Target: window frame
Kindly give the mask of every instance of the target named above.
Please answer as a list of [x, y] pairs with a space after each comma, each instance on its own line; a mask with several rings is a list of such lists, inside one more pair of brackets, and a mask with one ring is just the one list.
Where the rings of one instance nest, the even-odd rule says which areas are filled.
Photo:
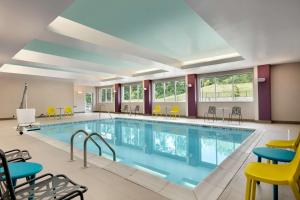
[[[144, 101], [143, 84], [141, 83], [133, 83], [129, 84], [126, 84], [122, 85], [122, 102], [130, 103], [133, 102], [133, 103], [138, 102], [142, 102]], [[139, 99], [134, 99], [130, 98], [133, 96], [131, 96], [132, 92], [132, 87], [135, 86], [137, 87], [137, 98]], [[125, 100], [124, 96], [125, 92], [124, 94], [124, 89], [126, 86], [129, 87], [129, 100]], [[139, 89], [140, 90], [143, 92], [140, 93]], [[141, 94], [141, 96], [139, 95]]]
[[[113, 91], [112, 87], [107, 87], [103, 88], [99, 88], [99, 93], [98, 97], [99, 99], [99, 103], [112, 103], [113, 101]], [[108, 90], [112, 91], [110, 93], [110, 99], [108, 102], [108, 93], [107, 93], [108, 91]], [[105, 97], [104, 100], [105, 98], [104, 102], [102, 98], [103, 96], [103, 91], [105, 91], [104, 93]]]
[[[153, 89], [153, 94], [152, 96], [153, 102], [157, 102], [160, 103], [164, 102], [168, 103], [177, 102], [186, 102], [187, 100], [187, 87], [186, 80], [184, 79], [169, 79], [165, 80], [159, 80], [154, 82], [152, 87]], [[174, 81], [174, 101], [166, 101], [166, 83], [172, 81]], [[185, 94], [184, 92], [185, 97], [184, 100], [180, 101], [178, 101], [177, 92], [177, 82], [181, 82], [179, 81], [183, 81], [185, 85]], [[162, 83], [163, 85], [163, 98], [160, 98], [164, 100], [160, 100], [156, 99], [155, 95], [156, 91], [156, 84], [158, 83]]]
[[[250, 103], [254, 102], [254, 73], [250, 71], [245, 72], [231, 73], [226, 74], [212, 75], [200, 77], [198, 79], [198, 90], [199, 94], [198, 97], [198, 101], [204, 103], [234, 103], [238, 102], [245, 103]], [[251, 74], [252, 80], [251, 87], [252, 85], [252, 99], [250, 100], [236, 100], [236, 97], [234, 97], [234, 92], [235, 78], [233, 77], [243, 75], [245, 74]], [[231, 83], [232, 87], [232, 94], [231, 96], [232, 100], [226, 100], [228, 101], [222, 100], [217, 100], [217, 95], [216, 97], [217, 89], [216, 79], [220, 77], [224, 77], [225, 76], [231, 76], [232, 80]], [[211, 79], [212, 77], [214, 80], [214, 100], [209, 101], [203, 100], [202, 99], [202, 89], [201, 85], [202, 81], [207, 79]]]

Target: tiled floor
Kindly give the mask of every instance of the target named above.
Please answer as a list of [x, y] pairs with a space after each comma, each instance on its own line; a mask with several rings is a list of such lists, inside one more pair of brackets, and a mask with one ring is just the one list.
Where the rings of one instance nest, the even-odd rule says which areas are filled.
[[[198, 198], [203, 199], [208, 199], [237, 200], [244, 199], [245, 179], [243, 172], [244, 165], [234, 170], [231, 176], [225, 176], [220, 173], [212, 176], [207, 180], [201, 184], [199, 188], [192, 193], [175, 185], [163, 181], [158, 186], [156, 180], [151, 181], [153, 177], [149, 176], [144, 172], [136, 171], [124, 166], [116, 166], [120, 164], [103, 161], [103, 168], [90, 164], [90, 168], [82, 169], [82, 160], [78, 160], [71, 162], [69, 160], [69, 153], [60, 149], [54, 147], [50, 144], [25, 134], [22, 137], [15, 132], [16, 120], [9, 120], [7, 121], [0, 121], [0, 149], [7, 150], [14, 148], [28, 149], [33, 157], [32, 161], [42, 163], [44, 167], [44, 172], [62, 173], [66, 174], [79, 183], [88, 186], [89, 190], [86, 194], [86, 199], [91, 200], [105, 199], [104, 200], [134, 199], [140, 200], [179, 199], [185, 200]], [[292, 138], [300, 129], [300, 125], [259, 124], [257, 123], [241, 123], [241, 127], [255, 128], [263, 131], [262, 137], [258, 141], [251, 140], [252, 144], [262, 145], [268, 140], [272, 138]], [[71, 118], [67, 118], [60, 120], [38, 119], [43, 123], [60, 123], [63, 121], [68, 121], [94, 119], [98, 118], [99, 114], [81, 114]], [[257, 199], [272, 199], [272, 185], [262, 184], [257, 189]], [[279, 186], [279, 195], [280, 199], [294, 199], [289, 188]], [[228, 174], [232, 162], [237, 161], [234, 159], [239, 159], [238, 153], [222, 165], [223, 174]], [[179, 122], [204, 123], [201, 119], [176, 119]], [[256, 157], [250, 154], [244, 164], [251, 161], [256, 161]], [[220, 122], [214, 123], [208, 122], [208, 124], [215, 125], [228, 126], [229, 123]], [[149, 183], [148, 189], [142, 185], [141, 181]], [[91, 161], [98, 162], [98, 158], [91, 158]], [[229, 125], [230, 126], [239, 126], [236, 122]], [[148, 118], [141, 116], [136, 116], [136, 118]], [[105, 113], [100, 116], [105, 118]], [[287, 134], [289, 128], [291, 134]], [[158, 120], [165, 120], [163, 117]], [[104, 169], [108, 167], [110, 171]], [[227, 185], [222, 185], [223, 181]], [[215, 179], [213, 184], [210, 182]], [[221, 185], [214, 184], [217, 182]], [[123, 176], [119, 176], [120, 172]]]

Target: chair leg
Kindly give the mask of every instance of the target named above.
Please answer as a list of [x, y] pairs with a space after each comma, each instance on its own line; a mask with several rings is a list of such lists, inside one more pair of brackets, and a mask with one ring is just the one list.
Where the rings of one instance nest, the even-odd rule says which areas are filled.
[[254, 180], [252, 180], [252, 181], [251, 185], [252, 183], [251, 190], [251, 200], [255, 200], [256, 194], [256, 181]]
[[299, 200], [300, 200], [300, 195], [298, 185], [296, 182], [291, 182], [293, 183], [290, 183], [291, 188], [296, 199]]
[[246, 188], [245, 199], [246, 200], [250, 200], [251, 196], [252, 184], [251, 185], [252, 180], [249, 178], [247, 178]]

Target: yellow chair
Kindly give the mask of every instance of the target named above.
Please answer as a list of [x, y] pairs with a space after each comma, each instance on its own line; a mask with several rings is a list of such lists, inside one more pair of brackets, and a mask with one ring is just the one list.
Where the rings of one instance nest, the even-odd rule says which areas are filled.
[[73, 114], [73, 112], [71, 106], [66, 106], [64, 110], [64, 114], [67, 115], [72, 116]]
[[300, 148], [297, 149], [294, 159], [290, 163], [277, 165], [273, 164], [261, 163], [250, 163], [246, 166], [245, 170], [245, 174], [247, 178], [246, 192], [245, 199], [248, 200], [255, 200], [256, 190], [256, 186], [257, 182], [263, 182], [275, 185], [289, 185], [291, 188], [296, 199], [300, 200], [300, 193], [298, 183], [299, 178], [300, 174]]
[[297, 137], [295, 139], [291, 140], [272, 140], [267, 143], [266, 144], [267, 147], [276, 148], [287, 148], [292, 149], [296, 151], [297, 147], [299, 146], [300, 140], [300, 132], [299, 132]]
[[55, 117], [56, 115], [56, 111], [54, 107], [48, 107], [47, 110], [47, 116], [50, 117]]
[[174, 107], [173, 105], [170, 111], [170, 116], [174, 116], [175, 119], [179, 114], [180, 110], [180, 109], [178, 105], [174, 105]]
[[155, 104], [153, 111], [152, 110], [152, 115], [157, 115], [161, 114], [161, 107], [158, 103], [156, 106]]

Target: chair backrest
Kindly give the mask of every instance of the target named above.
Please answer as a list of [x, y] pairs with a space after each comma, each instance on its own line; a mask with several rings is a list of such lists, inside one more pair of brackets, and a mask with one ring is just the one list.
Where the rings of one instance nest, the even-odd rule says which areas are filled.
[[124, 107], [124, 111], [128, 111], [128, 105], [125, 105]]
[[289, 164], [291, 168], [290, 170], [291, 174], [290, 181], [298, 181], [300, 176], [300, 147], [299, 145], [296, 151], [296, 153], [294, 157], [294, 158]]
[[161, 107], [160, 104], [156, 104], [154, 107], [154, 111], [156, 112], [160, 112], [161, 111]]
[[233, 106], [235, 107], [232, 107], [232, 114], [235, 115], [241, 115], [241, 107], [237, 106]]
[[56, 112], [54, 108], [55, 107], [48, 107], [47, 112], [48, 115], [54, 115]]
[[139, 112], [140, 110], [140, 106], [138, 105], [136, 105], [135, 110], [135, 112]]
[[4, 152], [0, 149], [0, 199], [7, 200], [16, 200], [16, 198], [14, 192], [13, 184], [10, 175], [8, 165]]
[[298, 134], [298, 135], [295, 140], [294, 146], [297, 148], [298, 148], [300, 141], [300, 130]]
[[67, 113], [72, 113], [72, 110], [71, 106], [66, 106], [64, 112]]
[[209, 114], [216, 114], [216, 106], [209, 106], [208, 113]]
[[179, 106], [177, 105], [173, 105], [171, 111], [173, 112], [177, 112], [177, 114], [180, 110]]

